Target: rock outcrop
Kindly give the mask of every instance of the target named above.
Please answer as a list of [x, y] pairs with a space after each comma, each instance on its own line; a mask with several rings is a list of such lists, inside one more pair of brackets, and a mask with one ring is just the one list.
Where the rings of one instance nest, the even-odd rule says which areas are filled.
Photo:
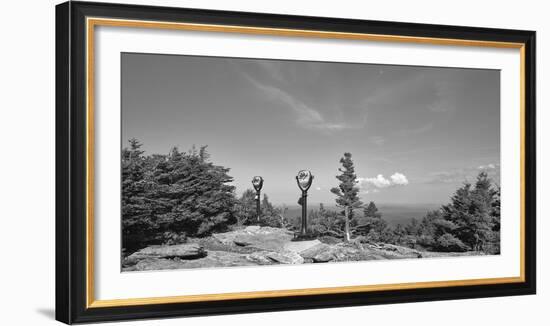
[[165, 246], [152, 246], [144, 248], [136, 252], [125, 258], [125, 264], [132, 264], [147, 259], [168, 259], [172, 258], [187, 259], [196, 259], [204, 257], [208, 254], [207, 253], [202, 246], [194, 243], [184, 244]]
[[212, 236], [223, 244], [231, 246], [232, 245], [252, 247], [263, 250], [279, 251], [284, 249], [285, 244], [289, 243], [293, 238], [293, 233], [285, 229], [269, 227], [249, 226], [247, 228], [224, 233], [213, 234]]
[[169, 246], [153, 246], [142, 249], [125, 258], [123, 262], [123, 271], [139, 271], [171, 269], [207, 268], [241, 266], [252, 266], [282, 264], [321, 263], [332, 262], [398, 259], [404, 258], [413, 259], [431, 257], [454, 256], [470, 255], [468, 253], [443, 253], [423, 252], [413, 249], [390, 244], [363, 242], [358, 240], [347, 243], [332, 241], [311, 240], [307, 241], [293, 241], [294, 237], [293, 233], [285, 229], [269, 227], [250, 226], [229, 232], [214, 234], [209, 237], [203, 238], [189, 239], [189, 243]]

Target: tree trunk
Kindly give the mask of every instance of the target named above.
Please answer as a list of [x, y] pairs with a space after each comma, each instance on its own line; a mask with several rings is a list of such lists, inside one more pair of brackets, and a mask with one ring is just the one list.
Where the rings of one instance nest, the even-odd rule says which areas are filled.
[[351, 240], [350, 233], [349, 213], [349, 208], [347, 207], [346, 206], [344, 211], [345, 213], [345, 227], [344, 242], [348, 242]]

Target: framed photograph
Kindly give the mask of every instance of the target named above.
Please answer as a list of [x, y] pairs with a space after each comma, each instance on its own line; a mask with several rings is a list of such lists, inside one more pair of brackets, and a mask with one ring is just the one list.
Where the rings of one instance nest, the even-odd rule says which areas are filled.
[[527, 31], [294, 16], [70, 1], [56, 6], [56, 319], [69, 323], [315, 308], [529, 294], [535, 294], [535, 31]]

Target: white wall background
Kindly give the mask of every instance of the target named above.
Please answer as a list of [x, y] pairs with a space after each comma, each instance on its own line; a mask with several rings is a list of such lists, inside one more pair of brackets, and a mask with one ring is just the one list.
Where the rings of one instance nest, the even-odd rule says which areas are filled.
[[[55, 138], [54, 107], [54, 43], [54, 5], [60, 1], [29, 0], [4, 2], [0, 14], [0, 257], [0, 325], [54, 325], [54, 196]], [[550, 206], [544, 202], [550, 193], [543, 185], [550, 180], [550, 174], [540, 167], [550, 164], [548, 146], [543, 145], [550, 140], [550, 129], [543, 129], [550, 121], [550, 114], [544, 109], [550, 105], [547, 90], [549, 86], [550, 42], [550, 23], [544, 1], [412, 1], [402, 0], [369, 2], [348, 0], [332, 1], [276, 0], [271, 1], [221, 0], [185, 1], [136, 0], [128, 2], [214, 9], [412, 22], [536, 30], [538, 45], [538, 164], [539, 168], [538, 215], [538, 295], [531, 296], [450, 301], [257, 314], [146, 321], [123, 323], [127, 325], [178, 325], [184, 322], [188, 325], [218, 325], [237, 323], [241, 325], [294, 325], [300, 323], [320, 325], [333, 325], [341, 323], [383, 325], [492, 325], [542, 325], [549, 322], [550, 283], [548, 278], [550, 241], [542, 236], [548, 225], [544, 219], [549, 213]]]

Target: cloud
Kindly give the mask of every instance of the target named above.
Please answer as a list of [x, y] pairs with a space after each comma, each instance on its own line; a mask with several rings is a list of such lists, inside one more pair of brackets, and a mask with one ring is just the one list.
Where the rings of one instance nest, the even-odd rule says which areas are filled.
[[480, 170], [483, 170], [496, 169], [496, 165], [491, 163], [491, 164], [485, 165], [481, 165], [477, 168]]
[[385, 138], [380, 136], [371, 136], [370, 138], [369, 136], [369, 141], [378, 146], [381, 146], [385, 144]]
[[432, 130], [434, 126], [433, 122], [430, 122], [416, 128], [406, 129], [400, 130], [396, 132], [397, 135], [404, 136], [411, 136], [425, 133]]
[[407, 185], [409, 182], [405, 175], [397, 172], [390, 177], [392, 185]]
[[[280, 84], [285, 78], [281, 71], [279, 66], [275, 64], [269, 64], [264, 62], [260, 65], [265, 72], [267, 72], [271, 79], [271, 82], [263, 81], [238, 67], [240, 73], [255, 87], [266, 95], [269, 100], [278, 102], [289, 109], [294, 114], [296, 123], [303, 128], [324, 131], [337, 131], [349, 129], [356, 129], [363, 128], [366, 122], [366, 115], [364, 115], [362, 121], [355, 121], [351, 122], [341, 121], [332, 121], [328, 119], [318, 110], [307, 104], [304, 100], [288, 91], [276, 85], [278, 83]], [[273, 84], [273, 79], [278, 82]]]
[[471, 167], [459, 169], [455, 169], [447, 171], [442, 171], [434, 172], [430, 173], [427, 179], [426, 183], [435, 184], [433, 183], [456, 184], [460, 184], [466, 182], [474, 182], [477, 175], [481, 172], [486, 172], [489, 178], [491, 178], [495, 183], [500, 183], [500, 164], [490, 163], [486, 165], [482, 165], [475, 167]]
[[404, 186], [410, 184], [407, 178], [403, 173], [396, 172], [388, 178], [385, 178], [382, 174], [378, 174], [376, 177], [366, 178], [358, 178], [360, 190], [364, 193], [377, 193], [381, 189], [393, 187]]

